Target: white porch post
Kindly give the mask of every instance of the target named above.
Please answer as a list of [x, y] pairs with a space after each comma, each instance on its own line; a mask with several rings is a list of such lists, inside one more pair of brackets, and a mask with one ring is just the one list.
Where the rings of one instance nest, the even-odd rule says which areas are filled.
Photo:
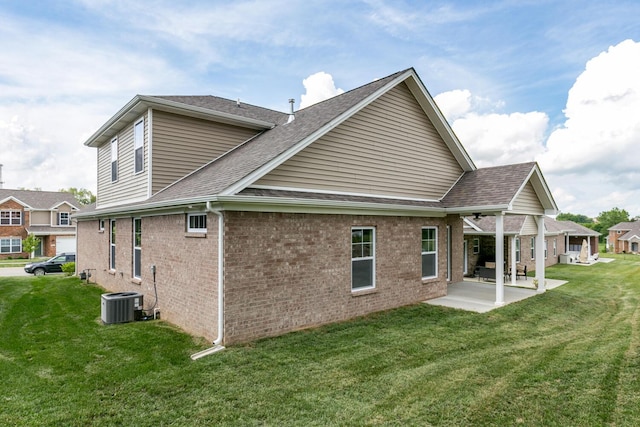
[[545, 270], [544, 247], [544, 233], [545, 229], [544, 224], [544, 216], [537, 216], [536, 220], [538, 231], [536, 238], [535, 259], [536, 270], [536, 274], [535, 278], [537, 279], [538, 283], [537, 291], [541, 293], [545, 291]]
[[495, 258], [496, 264], [495, 268], [496, 292], [496, 298], [495, 305], [500, 306], [504, 305], [504, 217], [502, 213], [498, 213], [496, 216], [496, 229]]
[[591, 253], [592, 255], [591, 248], [591, 237], [589, 236], [587, 236], [588, 249], [588, 253], [587, 260], [588, 262], [590, 258], [591, 260]]
[[516, 284], [516, 241], [517, 237], [515, 234], [511, 239], [510, 262], [511, 280], [511, 284], [515, 286]]

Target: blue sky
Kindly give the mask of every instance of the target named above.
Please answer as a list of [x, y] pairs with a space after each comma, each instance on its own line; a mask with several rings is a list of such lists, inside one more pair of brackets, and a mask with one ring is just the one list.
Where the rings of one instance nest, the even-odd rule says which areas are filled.
[[4, 188], [24, 187], [51, 190], [75, 186], [95, 190], [95, 151], [82, 143], [135, 94], [213, 94], [287, 112], [289, 98], [295, 98], [297, 108], [304, 94], [308, 102], [350, 89], [405, 68], [414, 67], [479, 167], [537, 159], [562, 211], [594, 216], [615, 206], [628, 210], [632, 216], [640, 215], [640, 175], [633, 159], [640, 151], [640, 23], [640, 2], [634, 1], [343, 1], [111, 1], [107, 0], [41, 1], [0, 0], [0, 159]]

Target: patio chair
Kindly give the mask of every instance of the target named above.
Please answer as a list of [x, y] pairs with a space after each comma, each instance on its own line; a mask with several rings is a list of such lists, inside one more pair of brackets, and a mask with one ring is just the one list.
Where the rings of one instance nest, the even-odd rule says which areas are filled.
[[516, 264], [516, 281], [519, 276], [523, 276], [525, 279], [526, 281], [527, 277], [527, 266], [525, 265], [523, 266], [518, 264], [517, 266]]

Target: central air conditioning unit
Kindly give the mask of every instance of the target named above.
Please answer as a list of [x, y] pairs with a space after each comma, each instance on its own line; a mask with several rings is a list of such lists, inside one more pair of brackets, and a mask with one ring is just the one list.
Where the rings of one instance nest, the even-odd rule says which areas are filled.
[[123, 323], [137, 320], [141, 318], [143, 303], [143, 295], [137, 292], [117, 292], [115, 293], [106, 293], [101, 295], [101, 319], [104, 324]]

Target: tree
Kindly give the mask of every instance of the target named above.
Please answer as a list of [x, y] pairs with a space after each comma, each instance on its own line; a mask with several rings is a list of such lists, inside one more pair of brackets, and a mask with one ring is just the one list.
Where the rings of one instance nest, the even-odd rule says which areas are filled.
[[24, 252], [28, 252], [29, 254], [29, 258], [31, 258], [31, 255], [33, 251], [37, 248], [41, 240], [37, 237], [32, 233], [31, 232], [22, 242], [22, 248]]
[[74, 187], [71, 187], [67, 189], [60, 189], [59, 192], [67, 192], [72, 194], [78, 202], [82, 205], [88, 205], [96, 201], [96, 196], [90, 191], [86, 189], [82, 188], [79, 189]]
[[580, 214], [564, 213], [560, 213], [556, 218], [557, 220], [562, 221], [571, 221], [583, 225], [595, 223], [593, 219], [585, 215]]
[[608, 229], [613, 226], [621, 222], [629, 222], [629, 213], [625, 210], [616, 207], [608, 211], [601, 212], [596, 219], [597, 221], [596, 227], [593, 228], [602, 234], [601, 239], [604, 236], [608, 235]]

